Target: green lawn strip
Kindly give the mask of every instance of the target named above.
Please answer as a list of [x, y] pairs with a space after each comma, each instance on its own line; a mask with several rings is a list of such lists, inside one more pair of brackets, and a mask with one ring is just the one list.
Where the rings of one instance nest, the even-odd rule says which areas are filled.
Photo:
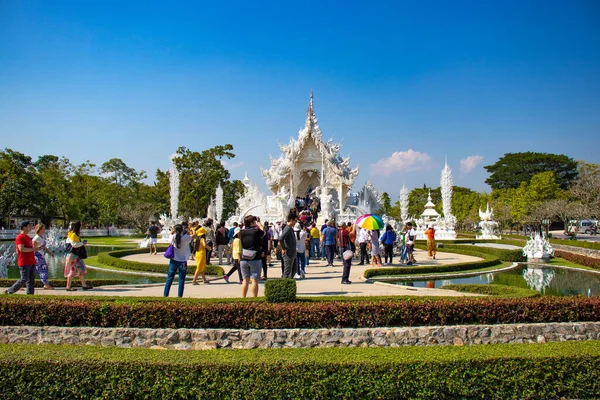
[[578, 264], [568, 260], [563, 259], [558, 257], [555, 257], [551, 259], [550, 260], [547, 264], [554, 266], [563, 266], [573, 268], [590, 271], [598, 272], [598, 269], [593, 268]]
[[539, 297], [540, 293], [534, 290], [509, 286], [493, 284], [453, 284], [442, 286], [441, 289], [452, 290], [462, 292], [472, 293], [492, 296], [509, 297]]
[[297, 349], [182, 351], [43, 345], [0, 345], [0, 383], [4, 399], [41, 398], [162, 398], [177, 399], [200, 398], [263, 398], [267, 399], [342, 398], [481, 398], [492, 399], [517, 398], [595, 398], [600, 394], [600, 341], [537, 344], [486, 345], [462, 347], [428, 347], [321, 349]]
[[[138, 244], [138, 241], [144, 238], [144, 235], [136, 235], [134, 236], [126, 236], [86, 237], [82, 238], [87, 240], [89, 245], [95, 245], [118, 246], [122, 246], [128, 248], [137, 248]], [[136, 240], [135, 244], [133, 241]]]

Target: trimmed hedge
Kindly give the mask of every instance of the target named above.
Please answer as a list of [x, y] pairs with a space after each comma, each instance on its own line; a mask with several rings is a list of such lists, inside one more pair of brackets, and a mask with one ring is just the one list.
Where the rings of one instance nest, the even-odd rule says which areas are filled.
[[450, 285], [442, 286], [441, 289], [453, 290], [455, 291], [480, 294], [494, 296], [511, 297], [515, 298], [520, 297], [539, 297], [540, 293], [534, 290], [523, 288], [492, 284], [452, 284]]
[[521, 323], [600, 321], [600, 298], [566, 297], [514, 298], [487, 298], [475, 297], [434, 299], [422, 298], [349, 302], [334, 301], [301, 302], [277, 304], [262, 302], [246, 302], [222, 303], [166, 301], [144, 302], [108, 301], [103, 299], [79, 298], [63, 299], [41, 296], [22, 296], [0, 295], [0, 325], [131, 327], [140, 328], [217, 328], [250, 329], [364, 327], [422, 326], [433, 325]]
[[196, 398], [219, 399], [306, 399], [347, 398], [368, 399], [375, 398], [420, 399], [463, 398], [507, 399], [595, 398], [600, 396], [600, 341], [538, 344], [427, 347], [333, 349], [281, 349], [221, 351], [182, 351], [45, 345], [0, 345], [0, 383], [3, 399], [44, 398], [92, 398], [115, 399], [130, 398], [183, 399]]
[[272, 279], [266, 281], [264, 290], [265, 296], [265, 300], [270, 303], [278, 303], [295, 302], [297, 289], [296, 282], [294, 279]]
[[554, 253], [555, 257], [559, 257], [572, 262], [592, 268], [596, 269], [600, 269], [600, 258], [586, 256], [579, 254], [561, 250], [555, 250]]
[[521, 249], [515, 249], [513, 250], [479, 246], [471, 245], [472, 246], [464, 245], [444, 244], [443, 251], [469, 255], [480, 256], [483, 254], [495, 257], [502, 261], [511, 262], [522, 262], [527, 260], [523, 255]]
[[[100, 286], [115, 285], [120, 285], [127, 284], [130, 282], [125, 280], [111, 279], [87, 279], [86, 282], [89, 285], [96, 287]], [[66, 280], [51, 279], [49, 282], [50, 285], [56, 287], [66, 287]], [[18, 279], [0, 279], [0, 287], [9, 287], [13, 285]], [[43, 287], [43, 284], [40, 280], [36, 279], [34, 285], [37, 289]], [[80, 287], [81, 285], [79, 280], [75, 281], [71, 282], [73, 287]]]
[[[168, 264], [157, 264], [140, 262], [127, 260], [121, 258], [130, 255], [147, 253], [149, 249], [128, 249], [126, 250], [122, 250], [98, 253], [98, 260], [103, 264], [122, 269], [150, 272], [168, 273]], [[221, 276], [225, 274], [224, 270], [219, 266], [206, 265], [206, 275]], [[159, 247], [157, 251], [165, 251], [167, 247]], [[191, 272], [194, 269], [193, 262], [189, 262]]]
[[572, 240], [557, 239], [551, 238], [549, 243], [569, 246], [589, 249], [600, 250], [600, 242], [595, 242]]

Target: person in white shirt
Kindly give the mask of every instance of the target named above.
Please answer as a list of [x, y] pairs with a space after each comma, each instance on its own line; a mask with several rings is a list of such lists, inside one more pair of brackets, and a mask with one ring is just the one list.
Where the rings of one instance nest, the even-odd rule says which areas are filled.
[[188, 233], [184, 233], [182, 225], [179, 224], [174, 227], [174, 232], [170, 237], [170, 243], [174, 248], [174, 257], [170, 260], [167, 278], [164, 291], [164, 297], [169, 297], [169, 294], [175, 275], [178, 274], [178, 298], [183, 296], [185, 281], [187, 270], [187, 262], [190, 257], [191, 253], [190, 243], [192, 242], [192, 237]]
[[411, 222], [409, 222], [405, 225], [407, 225], [406, 240], [406, 248], [408, 256], [408, 261], [406, 265], [411, 265], [416, 262], [416, 261], [413, 255], [414, 248], [414, 244], [416, 237], [416, 232], [414, 228], [413, 227]]
[[304, 226], [303, 222], [297, 222], [294, 227], [294, 233], [296, 236], [296, 247], [298, 262], [298, 274], [296, 275], [296, 279], [305, 279], [306, 255], [306, 243], [307, 233], [304, 229], [303, 230]]
[[369, 233], [367, 229], [358, 228], [360, 229], [357, 236], [358, 241], [360, 250], [360, 262], [356, 265], [364, 265], [366, 259], [366, 264], [370, 263], [369, 255], [367, 251], [367, 248], [369, 240]]
[[36, 234], [32, 240], [34, 247], [34, 253], [36, 261], [36, 269], [38, 273], [43, 284], [43, 288], [46, 290], [55, 290], [49, 283], [48, 276], [48, 266], [45, 258], [43, 253], [51, 255], [54, 259], [55, 255], [47, 249], [46, 245], [46, 241], [43, 237], [46, 228], [44, 224], [39, 224], [35, 226], [35, 230]]

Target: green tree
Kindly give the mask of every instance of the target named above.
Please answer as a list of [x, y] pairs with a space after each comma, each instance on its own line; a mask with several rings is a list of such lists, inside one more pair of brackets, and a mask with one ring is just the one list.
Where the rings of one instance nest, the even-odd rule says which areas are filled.
[[390, 215], [390, 212], [392, 208], [391, 203], [391, 199], [388, 193], [387, 192], [383, 192], [381, 196], [381, 202], [382, 206], [381, 208], [378, 212], [379, 215]]
[[577, 176], [577, 164], [573, 159], [563, 155], [558, 155], [545, 153], [527, 152], [521, 153], [507, 153], [494, 164], [490, 165], [484, 167], [490, 175], [486, 181], [493, 189], [518, 188], [522, 182], [529, 183], [534, 175], [544, 172], [551, 171], [555, 173], [557, 182], [562, 189], [568, 189]]
[[40, 198], [39, 187], [39, 183], [31, 157], [19, 152], [7, 148], [3, 151], [0, 151], [0, 214], [6, 218], [9, 224], [11, 216], [19, 214], [24, 215], [31, 214]]
[[34, 165], [35, 166], [40, 186], [40, 197], [36, 203], [35, 210], [36, 215], [41, 218], [42, 222], [49, 226], [53, 218], [58, 217], [65, 221], [72, 219], [78, 214], [76, 207], [73, 201], [73, 188], [71, 182], [71, 174], [73, 167], [68, 159], [64, 157], [60, 158], [53, 155], [45, 155], [38, 158]]
[[423, 188], [416, 188], [412, 190], [409, 194], [409, 208], [408, 213], [412, 216], [419, 217], [423, 213], [425, 205], [427, 201], [430, 190], [431, 194], [432, 201], [435, 205], [436, 211], [441, 214], [442, 212], [441, 188], [434, 188], [436, 189], [427, 188], [425, 184]]
[[210, 199], [215, 196], [216, 189], [220, 183], [224, 191], [224, 207], [223, 218], [227, 219], [237, 208], [237, 199], [243, 186], [242, 182], [234, 181], [233, 186], [229, 186], [230, 173], [223, 165], [221, 160], [234, 158], [233, 148], [231, 144], [217, 146], [200, 152], [191, 151], [185, 147], [180, 147], [177, 151], [175, 162], [180, 174], [179, 212], [183, 216], [191, 217], [198, 216], [206, 216]]

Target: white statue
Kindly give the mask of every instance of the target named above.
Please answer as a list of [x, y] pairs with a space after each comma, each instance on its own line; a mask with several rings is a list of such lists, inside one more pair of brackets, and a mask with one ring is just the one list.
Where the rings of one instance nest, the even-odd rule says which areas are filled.
[[555, 276], [555, 272], [551, 269], [547, 268], [533, 268], [529, 267], [525, 270], [524, 270], [522, 275], [525, 280], [530, 288], [539, 292], [544, 293], [546, 288], [548, 287]]
[[501, 238], [494, 233], [499, 224], [493, 220], [493, 208], [490, 209], [488, 202], [486, 209], [486, 211], [482, 211], [480, 207], [479, 212], [479, 216], [481, 220], [478, 225], [482, 228], [482, 234], [477, 236], [477, 239], [499, 239]]
[[2, 245], [0, 248], [0, 278], [7, 278], [8, 272], [8, 265], [14, 265], [16, 261], [16, 257], [17, 255], [15, 251], [11, 250], [11, 247], [7, 245]]
[[333, 217], [333, 196], [329, 192], [329, 190], [326, 186], [322, 191], [321, 198], [320, 196], [321, 211], [322, 219], [327, 219], [331, 220]]
[[543, 235], [538, 232], [533, 233], [523, 249], [523, 255], [527, 257], [528, 262], [532, 263], [549, 262], [550, 256], [554, 256], [554, 250], [549, 242]]

